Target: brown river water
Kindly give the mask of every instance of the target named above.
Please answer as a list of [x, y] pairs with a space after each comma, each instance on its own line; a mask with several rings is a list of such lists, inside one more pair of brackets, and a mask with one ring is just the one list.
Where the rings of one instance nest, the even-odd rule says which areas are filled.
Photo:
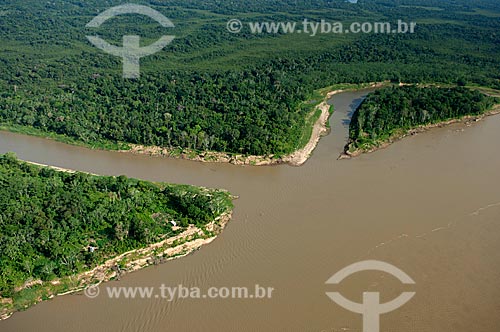
[[[182, 183], [227, 189], [240, 197], [235, 203], [233, 219], [216, 241], [187, 257], [129, 274], [119, 280], [101, 285], [101, 297], [90, 299], [81, 294], [62, 296], [37, 305], [0, 323], [0, 331], [316, 331], [362, 331], [362, 316], [340, 307], [326, 296], [324, 292], [337, 291], [359, 303], [365, 291], [380, 291], [382, 303], [393, 299], [403, 291], [416, 291], [415, 297], [403, 307], [381, 316], [380, 331], [402, 332], [411, 331], [442, 332], [500, 332], [500, 116], [493, 116], [469, 126], [458, 124], [432, 130], [401, 141], [385, 149], [350, 160], [336, 160], [347, 138], [348, 115], [367, 91], [336, 94], [332, 99], [336, 110], [331, 119], [332, 133], [322, 139], [310, 160], [302, 167], [281, 166], [247, 167], [224, 164], [209, 164], [85, 149], [38, 138], [0, 132], [0, 153], [14, 151], [21, 159], [105, 175], [124, 175], [155, 181]], [[157, 286], [163, 285], [202, 288], [262, 285], [275, 288], [271, 299], [178, 299], [170, 302], [165, 299], [109, 299], [102, 288], [108, 286]], [[338, 285], [326, 285], [327, 279], [346, 266], [369, 258], [394, 264], [414, 279], [416, 285], [402, 285], [397, 279], [383, 272], [364, 271], [348, 278]]]

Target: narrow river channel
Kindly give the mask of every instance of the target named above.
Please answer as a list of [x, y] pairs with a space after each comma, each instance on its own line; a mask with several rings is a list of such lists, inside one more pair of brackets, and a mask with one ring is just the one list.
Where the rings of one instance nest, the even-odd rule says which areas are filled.
[[[416, 291], [415, 297], [403, 307], [381, 317], [381, 331], [414, 331], [443, 332], [498, 331], [500, 327], [500, 165], [500, 116], [493, 116], [470, 126], [458, 124], [436, 129], [401, 141], [386, 149], [351, 160], [336, 160], [347, 138], [349, 115], [366, 94], [367, 90], [334, 95], [335, 112], [331, 119], [332, 132], [321, 140], [311, 159], [302, 167], [281, 166], [246, 167], [223, 164], [209, 164], [85, 149], [39, 138], [0, 132], [0, 154], [13, 150], [21, 159], [105, 175], [124, 175], [155, 181], [182, 183], [227, 189], [240, 197], [235, 203], [233, 220], [218, 239], [190, 256], [127, 275], [120, 280], [101, 285], [101, 297], [90, 299], [81, 294], [64, 296], [39, 304], [0, 323], [0, 331], [62, 331], [362, 331], [362, 315], [347, 311], [330, 300], [324, 293], [337, 290], [355, 302], [360, 302], [364, 291], [380, 291], [382, 302], [387, 302], [407, 290]], [[158, 287], [163, 284], [202, 288], [244, 286], [252, 288], [257, 284], [275, 289], [271, 299], [178, 299], [170, 302], [164, 299], [109, 299], [102, 289], [107, 286], [145, 286]], [[338, 286], [326, 285], [326, 280], [345, 266], [366, 259], [382, 260], [397, 266], [415, 280], [415, 286], [404, 285], [389, 275], [378, 272], [363, 272], [351, 277]]]

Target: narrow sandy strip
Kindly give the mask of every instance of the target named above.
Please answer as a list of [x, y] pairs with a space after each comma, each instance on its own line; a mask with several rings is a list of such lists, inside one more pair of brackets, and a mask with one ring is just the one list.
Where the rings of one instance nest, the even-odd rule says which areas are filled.
[[[196, 151], [191, 149], [171, 148], [156, 146], [149, 146], [127, 143], [129, 149], [115, 151], [122, 153], [129, 153], [159, 157], [165, 157], [211, 163], [229, 163], [237, 165], [250, 165], [255, 166], [285, 164], [289, 164], [295, 166], [299, 166], [305, 163], [312, 154], [321, 137], [327, 133], [327, 123], [330, 115], [327, 101], [334, 95], [342, 92], [360, 89], [353, 87], [354, 88], [341, 89], [329, 92], [326, 96], [323, 102], [318, 105], [308, 116], [312, 116], [317, 109], [321, 109], [321, 115], [312, 128], [312, 134], [307, 144], [302, 148], [288, 155], [280, 157], [273, 155], [251, 155], [235, 154], [211, 151]], [[49, 167], [56, 170], [73, 173], [74, 171], [54, 166], [46, 165], [33, 162], [28, 163], [40, 166]], [[382, 86], [388, 82], [379, 82], [364, 86], [363, 88], [376, 87]], [[6, 127], [5, 131], [11, 131]], [[73, 144], [67, 142], [64, 144]], [[38, 137], [44, 137], [43, 135]]]
[[154, 156], [164, 156], [203, 162], [228, 163], [239, 165], [246, 165], [261, 166], [266, 165], [289, 164], [293, 166], [299, 166], [305, 163], [311, 155], [313, 151], [316, 147], [321, 137], [327, 133], [327, 123], [330, 116], [328, 101], [333, 95], [346, 91], [347, 90], [336, 90], [328, 93], [322, 102], [316, 106], [309, 116], [313, 116], [317, 109], [321, 109], [321, 114], [313, 127], [311, 136], [307, 144], [302, 148], [290, 154], [280, 158], [275, 158], [274, 155], [264, 156], [258, 156], [252, 155], [248, 156], [242, 155], [232, 155], [220, 152], [215, 152], [209, 151], [198, 154], [186, 149], [187, 152], [183, 153], [177, 155], [173, 153], [172, 149], [152, 146], [136, 145], [131, 145], [131, 150], [119, 151], [126, 153], [144, 154]]
[[63, 168], [57, 166], [53, 166], [39, 163], [25, 160], [21, 160], [24, 162], [33, 165], [41, 167], [48, 168], [52, 169], [56, 171], [74, 174], [75, 173], [83, 173], [91, 175], [98, 176], [97, 174], [86, 172], [82, 172], [74, 170]]
[[[226, 153], [209, 151], [198, 153], [185, 149], [186, 152], [178, 154], [173, 153], [173, 149], [165, 148], [154, 146], [134, 145], [130, 144], [131, 150], [124, 150], [119, 152], [127, 153], [144, 154], [152, 156], [158, 156], [171, 157], [201, 162], [224, 163], [229, 163], [237, 165], [247, 165], [260, 166], [267, 165], [288, 164], [294, 166], [301, 166], [308, 160], [320, 140], [328, 131], [327, 125], [330, 115], [328, 101], [333, 95], [348, 91], [355, 89], [341, 89], [328, 92], [320, 104], [316, 106], [309, 116], [313, 116], [317, 109], [321, 109], [321, 114], [313, 127], [311, 136], [307, 144], [302, 148], [288, 155], [278, 158], [273, 155], [266, 156], [244, 155], [231, 155]], [[363, 88], [368, 88], [381, 87], [388, 82], [376, 82]]]
[[[204, 227], [206, 231], [210, 232], [214, 236], [208, 237], [202, 229], [191, 225], [181, 233], [145, 247], [129, 251], [107, 260], [103, 263], [88, 271], [73, 276], [67, 277], [75, 281], [78, 285], [64, 293], [52, 294], [49, 298], [71, 294], [81, 291], [92, 285], [99, 284], [122, 276], [125, 274], [139, 270], [151, 265], [155, 265], [186, 256], [215, 240], [223, 230], [231, 219], [232, 213], [226, 212], [208, 224]], [[40, 280], [33, 280], [26, 282], [23, 286], [16, 289], [16, 292], [37, 285], [51, 284], [56, 285], [61, 283], [61, 279], [56, 279], [49, 282], [43, 282]], [[53, 169], [57, 171], [69, 173], [77, 173], [79, 171], [22, 160], [23, 162], [34, 165]], [[0, 312], [0, 320], [8, 319], [15, 312], [11, 310], [4, 310]], [[12, 303], [12, 299], [6, 298], [0, 298], [0, 303]], [[95, 175], [91, 173], [81, 172], [86, 174]], [[119, 265], [125, 266], [122, 268], [118, 268]], [[41, 297], [37, 302], [42, 302]]]
[[[231, 213], [226, 213], [216, 219], [204, 227], [209, 231], [213, 232], [214, 236], [210, 237], [206, 237], [201, 229], [192, 225], [180, 234], [176, 236], [168, 238], [160, 242], [152, 244], [146, 247], [129, 251], [108, 260], [102, 264], [89, 271], [79, 274], [76, 278], [82, 285], [82, 287], [67, 292], [63, 294], [73, 293], [88, 287], [91, 284], [104, 282], [123, 275], [143, 268], [152, 265], [183, 257], [201, 248], [201, 246], [208, 244], [215, 240], [217, 236], [225, 227], [231, 218]], [[125, 261], [125, 268], [118, 270], [115, 267]], [[177, 243], [181, 244], [175, 245]]]
[[[323, 136], [328, 132], [328, 128], [327, 124], [330, 117], [330, 106], [328, 102], [333, 95], [348, 91], [351, 89], [346, 89], [344, 90], [335, 90], [330, 92], [325, 96], [324, 101], [317, 106], [316, 109], [320, 109], [322, 111], [321, 115], [317, 121], [314, 125], [311, 137], [309, 141], [304, 148], [296, 151], [290, 155], [283, 158], [283, 162], [287, 163], [294, 166], [301, 166], [309, 159], [320, 140], [322, 136]], [[365, 88], [372, 88], [379, 87], [383, 86], [384, 82], [379, 83], [374, 83]]]
[[[202, 230], [193, 225], [177, 236], [168, 238], [160, 242], [152, 244], [146, 247], [129, 251], [106, 261], [102, 264], [89, 271], [83, 272], [77, 275], [69, 277], [77, 283], [77, 286], [63, 293], [49, 295], [49, 298], [71, 294], [81, 291], [93, 285], [97, 285], [132, 272], [142, 269], [151, 265], [155, 265], [186, 256], [215, 240], [231, 219], [232, 213], [225, 213], [207, 225], [206, 224], [205, 229], [212, 232], [213, 236], [207, 237]], [[56, 279], [49, 282], [36, 281], [32, 281], [26, 284], [24, 288], [34, 285], [50, 284], [55, 285], [62, 283], [60, 279]], [[0, 313], [0, 320], [8, 319], [15, 311], [7, 310]], [[122, 268], [118, 268], [119, 265], [125, 266]], [[36, 302], [42, 302], [41, 298]]]
[[327, 124], [330, 117], [330, 106], [327, 101], [334, 95], [345, 91], [343, 90], [336, 90], [328, 93], [323, 102], [320, 103], [314, 110], [321, 109], [321, 114], [316, 122], [313, 127], [311, 136], [307, 144], [301, 149], [296, 151], [289, 155], [282, 158], [282, 162], [287, 163], [294, 166], [300, 166], [304, 164], [309, 158], [314, 150], [317, 146], [322, 136], [324, 136], [328, 131]]

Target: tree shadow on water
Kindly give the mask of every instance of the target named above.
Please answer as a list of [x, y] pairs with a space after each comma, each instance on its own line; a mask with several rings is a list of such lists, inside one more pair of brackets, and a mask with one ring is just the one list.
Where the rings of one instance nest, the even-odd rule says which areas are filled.
[[352, 101], [350, 105], [349, 106], [349, 110], [346, 115], [346, 116], [342, 121], [342, 125], [345, 127], [349, 127], [352, 118], [354, 114], [357, 109], [365, 99], [366, 99], [367, 95], [364, 95]]

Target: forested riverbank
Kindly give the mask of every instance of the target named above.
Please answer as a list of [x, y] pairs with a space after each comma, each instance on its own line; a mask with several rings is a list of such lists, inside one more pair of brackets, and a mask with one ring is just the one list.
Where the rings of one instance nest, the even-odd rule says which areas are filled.
[[[110, 42], [121, 43], [122, 36], [134, 29], [145, 39], [153, 41], [160, 35], [157, 24], [144, 20], [138, 15], [128, 15], [111, 20], [99, 30], [85, 29], [85, 25], [97, 14], [120, 2], [103, 3], [95, 0], [76, 3], [64, 1], [57, 5], [31, 0], [0, 4], [0, 39], [4, 49], [0, 61], [0, 127], [21, 132], [51, 137], [70, 143], [100, 148], [121, 150], [144, 146], [159, 147], [178, 155], [202, 155], [205, 150], [232, 156], [286, 156], [304, 147], [304, 134], [311, 131], [309, 102], [317, 100], [314, 91], [334, 84], [390, 81], [394, 82], [425, 83], [433, 82], [474, 84], [499, 88], [499, 22], [493, 15], [498, 4], [492, 0], [482, 0], [480, 15], [468, 1], [460, 0], [453, 4], [440, 3], [444, 11], [428, 11], [424, 4], [436, 5], [433, 0], [425, 0], [419, 8], [377, 1], [360, 4], [350, 4], [343, 1], [321, 1], [304, 4], [286, 1], [270, 5], [256, 0], [215, 5], [203, 1], [179, 2], [169, 5], [156, 4], [152, 7], [171, 19], [177, 27], [167, 31], [177, 37], [165, 50], [141, 61], [141, 79], [125, 81], [121, 76], [121, 60], [93, 48], [84, 36], [97, 33]], [[367, 21], [416, 21], [417, 28], [414, 34], [374, 34], [318, 35], [271, 33], [253, 34], [245, 29], [239, 34], [230, 34], [225, 25], [230, 18], [239, 17], [246, 21], [296, 21], [296, 10], [312, 21], [351, 21], [358, 16]], [[281, 14], [269, 17], [265, 8]]]
[[2, 316], [58, 294], [78, 289], [92, 283], [109, 279], [152, 263], [183, 255], [210, 241], [219, 233], [228, 221], [232, 208], [232, 196], [225, 191], [188, 186], [157, 183], [119, 177], [105, 177], [76, 172], [62, 171], [30, 164], [17, 160], [13, 154], [0, 155], [0, 251], [0, 307]]
[[440, 126], [464, 120], [467, 121], [476, 120], [490, 114], [496, 114], [500, 111], [499, 106], [500, 98], [488, 96], [477, 90], [464, 87], [456, 87], [420, 86], [410, 85], [408, 86], [390, 87], [378, 90], [370, 94], [361, 104], [354, 113], [350, 124], [349, 135], [349, 141], [345, 148], [344, 157], [356, 156], [364, 152], [370, 152], [385, 147], [389, 144], [408, 135], [414, 134], [436, 126]]
[[[177, 148], [157, 146], [148, 146], [121, 142], [103, 141], [97, 148], [104, 150], [117, 150], [123, 153], [129, 153], [153, 156], [168, 157], [203, 162], [229, 163], [237, 165], [249, 165], [256, 166], [286, 164], [297, 166], [304, 164], [310, 156], [321, 138], [328, 130], [328, 120], [334, 110], [328, 103], [329, 99], [336, 94], [347, 91], [354, 91], [371, 87], [379, 87], [391, 85], [390, 81], [382, 82], [352, 84], [347, 83], [330, 86], [314, 91], [311, 100], [302, 102], [301, 107], [306, 110], [305, 125], [298, 144], [297, 149], [288, 154], [252, 155], [183, 148]], [[68, 144], [90, 148], [95, 148], [96, 146], [78, 141], [65, 136], [46, 132], [29, 127], [14, 125], [2, 125], [0, 130], [46, 138]]]

